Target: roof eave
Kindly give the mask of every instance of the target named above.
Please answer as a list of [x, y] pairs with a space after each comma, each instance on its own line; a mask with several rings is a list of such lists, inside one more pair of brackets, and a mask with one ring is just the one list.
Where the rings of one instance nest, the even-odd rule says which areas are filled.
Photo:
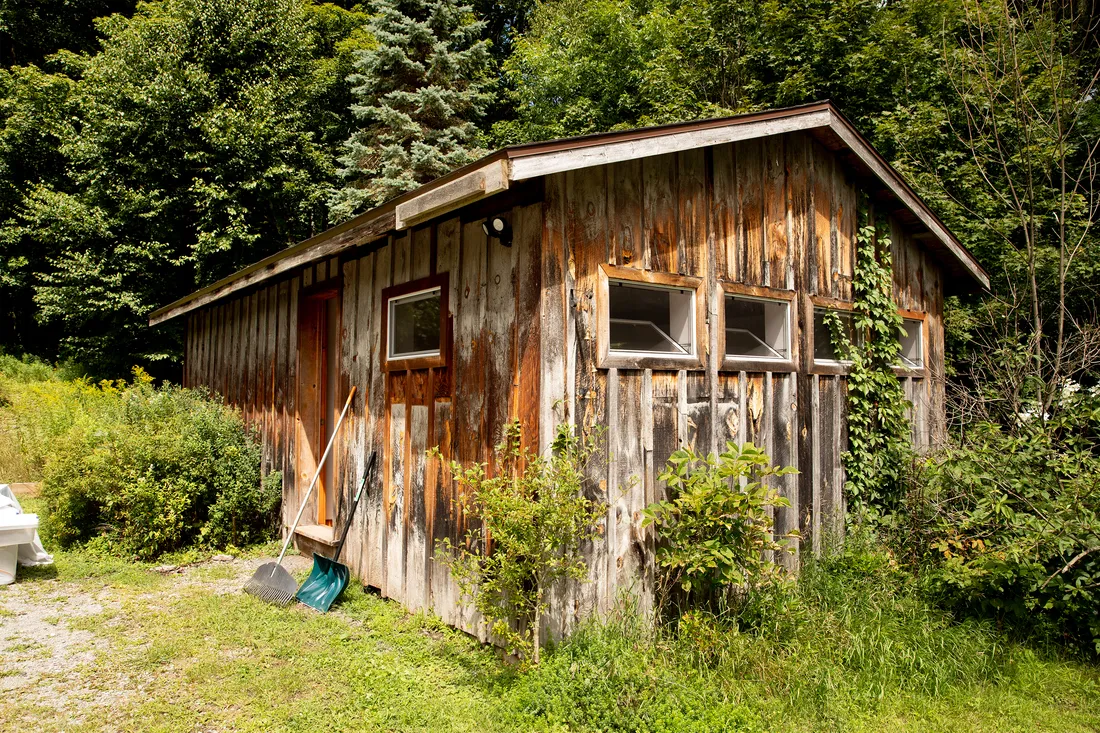
[[332, 256], [344, 250], [377, 241], [395, 229], [402, 229], [506, 189], [512, 183], [569, 170], [792, 132], [828, 128], [895, 197], [916, 216], [965, 274], [981, 287], [989, 288], [989, 277], [974, 258], [904, 180], [829, 101], [778, 110], [772, 110], [725, 118], [681, 123], [506, 147], [309, 239], [292, 246], [151, 313], [149, 323], [155, 325], [314, 260]]

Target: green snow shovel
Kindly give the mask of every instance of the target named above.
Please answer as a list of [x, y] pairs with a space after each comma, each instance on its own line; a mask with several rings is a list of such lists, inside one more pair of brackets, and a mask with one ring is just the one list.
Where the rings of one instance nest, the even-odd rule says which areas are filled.
[[349, 583], [349, 570], [347, 566], [338, 562], [345, 541], [362, 494], [372, 474], [375, 461], [375, 453], [371, 452], [370, 456], [360, 484], [357, 491], [338, 545], [332, 559], [313, 553], [314, 564], [311, 573], [298, 590], [296, 596], [299, 601], [325, 614]]

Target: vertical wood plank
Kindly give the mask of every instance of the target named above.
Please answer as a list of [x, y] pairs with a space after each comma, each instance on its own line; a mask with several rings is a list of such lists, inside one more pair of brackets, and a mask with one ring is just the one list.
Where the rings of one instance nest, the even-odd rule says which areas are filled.
[[410, 374], [414, 383], [414, 396], [409, 402], [408, 441], [409, 445], [408, 490], [405, 516], [406, 528], [406, 574], [405, 583], [407, 607], [414, 611], [422, 610], [427, 607], [428, 578], [426, 574], [429, 539], [426, 533], [425, 486], [426, 470], [426, 452], [428, 448], [429, 410], [430, 399], [427, 393], [427, 371], [420, 371]]
[[[382, 308], [381, 291], [391, 283], [391, 247], [387, 245], [365, 258], [360, 265], [360, 293], [369, 290], [369, 298], [359, 297], [361, 317], [358, 360], [366, 360], [362, 377], [367, 394], [365, 410], [370, 416], [364, 439], [370, 449], [379, 452], [376, 458], [379, 477], [385, 477], [384, 466], [389, 454], [384, 373], [381, 362], [381, 318]], [[388, 488], [369, 494], [365, 513], [368, 519], [366, 545], [369, 556], [367, 563], [369, 583], [378, 589], [383, 589], [386, 563], [385, 549], [385, 504], [388, 500]], [[364, 282], [364, 270], [369, 274], [369, 285]], [[388, 480], [378, 481], [379, 486], [388, 487]]]
[[409, 272], [409, 279], [414, 280], [426, 277], [431, 273], [431, 248], [432, 226], [423, 226], [413, 231], [411, 235], [411, 245]]
[[488, 447], [498, 444], [511, 414], [511, 399], [516, 360], [515, 353], [515, 271], [517, 246], [503, 247], [495, 239], [486, 243], [487, 273], [484, 331], [486, 364], [487, 369], [485, 402], [486, 430], [484, 437]]
[[642, 160], [632, 160], [607, 166], [608, 186], [608, 224], [610, 240], [609, 253], [609, 263], [628, 267], [642, 268], [645, 264], [645, 239], [642, 220]]
[[831, 277], [833, 269], [832, 246], [832, 192], [833, 172], [832, 157], [816, 144], [813, 149], [811, 175], [812, 179], [813, 237], [812, 255], [809, 261], [811, 268], [807, 282], [811, 293], [828, 297], [832, 294]]
[[735, 148], [738, 204], [739, 259], [741, 264], [741, 276], [740, 281], [752, 285], [765, 285], [764, 273], [766, 254], [764, 249], [763, 212], [763, 163], [761, 143], [758, 139], [737, 143]]
[[274, 438], [273, 469], [281, 471], [285, 469], [285, 456], [292, 441], [288, 433], [288, 419], [286, 403], [289, 349], [290, 337], [288, 333], [289, 317], [289, 282], [285, 280], [278, 284], [276, 306], [276, 335], [274, 361]]
[[286, 422], [285, 429], [290, 438], [287, 442], [283, 465], [280, 469], [283, 477], [284, 493], [288, 485], [292, 491], [296, 490], [296, 439], [299, 434], [297, 426], [298, 422], [297, 397], [298, 391], [298, 319], [299, 297], [299, 280], [295, 277], [289, 281], [287, 311], [287, 337], [286, 341], [287, 355], [286, 380], [287, 384], [286, 401]]
[[763, 150], [765, 158], [764, 187], [766, 282], [770, 287], [784, 289], [792, 287], [788, 280], [789, 260], [788, 233], [787, 229], [788, 193], [786, 177], [786, 155], [785, 136], [771, 136], [763, 140]]
[[540, 351], [543, 355], [539, 415], [539, 452], [546, 453], [552, 443], [558, 423], [564, 421], [565, 415], [564, 405], [568, 395], [565, 376], [565, 315], [568, 305], [565, 281], [564, 175], [559, 174], [546, 177], [546, 202], [541, 263], [542, 296], [541, 304]]
[[275, 405], [276, 381], [276, 352], [278, 335], [278, 285], [273, 284], [267, 288], [268, 295], [266, 319], [268, 326], [264, 349], [265, 391], [264, 395], [266, 419], [264, 450], [265, 472], [271, 472], [275, 462], [275, 435], [277, 420]]
[[[555, 174], [547, 177], [545, 183], [545, 210], [543, 240], [541, 252], [542, 286], [540, 338], [540, 351], [543, 355], [539, 399], [539, 451], [544, 455], [548, 454], [559, 424], [569, 421], [571, 413], [569, 409], [573, 387], [568, 381], [567, 326], [570, 322], [567, 277], [565, 218], [565, 175]], [[545, 615], [543, 633], [546, 638], [560, 638], [562, 634], [560, 606], [564, 603], [559, 584], [550, 591], [551, 611]]]
[[[772, 381], [773, 412], [771, 458], [774, 466], [791, 466], [799, 470], [797, 450], [797, 413], [796, 376], [792, 374], [775, 374]], [[775, 515], [775, 532], [779, 537], [799, 528], [799, 488], [797, 475], [793, 474], [776, 478], [776, 487], [780, 494], [790, 502], [790, 506], [777, 508]], [[788, 570], [795, 571], [800, 567], [797, 542], [793, 545], [794, 553], [782, 553], [779, 559]]]
[[355, 546], [346, 545], [344, 551], [350, 565], [362, 577], [362, 545], [351, 539], [358, 536], [356, 524], [359, 518], [347, 516], [359, 477], [365, 467], [363, 462], [362, 429], [363, 414], [361, 389], [356, 380], [358, 369], [354, 356], [357, 339], [358, 318], [359, 260], [350, 260], [342, 263], [341, 318], [339, 359], [340, 369], [341, 399], [345, 399], [352, 386], [356, 386], [356, 394], [341, 432], [339, 443], [341, 448], [339, 465], [341, 475], [338, 485], [338, 509], [336, 527], [344, 527], [349, 520], [353, 523], [349, 529], [349, 539]]
[[393, 251], [393, 285], [402, 284], [410, 280], [411, 236], [406, 232], [394, 236], [392, 245]]
[[734, 157], [734, 144], [718, 145], [711, 149], [712, 161], [711, 232], [713, 237], [717, 267], [717, 278], [738, 282], [742, 279], [741, 264], [738, 248], [737, 225], [737, 181]]
[[[598, 369], [596, 335], [599, 325], [595, 308], [599, 264], [606, 261], [607, 233], [605, 167], [601, 166], [576, 171], [567, 175], [567, 200], [566, 229], [572, 258], [575, 263], [575, 305], [572, 314], [575, 336], [577, 422], [583, 438], [594, 437], [607, 420], [607, 373]], [[596, 610], [599, 574], [606, 566], [608, 552], [605, 524], [599, 536], [584, 548], [589, 576], [587, 583], [572, 584], [573, 606], [564, 618], [566, 632], [577, 624], [583, 616]], [[604, 438], [585, 466], [585, 494], [596, 502], [605, 501], [608, 467], [608, 447]]]
[[642, 161], [643, 185], [643, 221], [646, 258], [645, 265], [646, 269], [662, 272], [679, 272], [679, 265], [676, 227], [677, 209], [674, 178], [676, 170], [672, 156], [645, 157]]
[[515, 213], [515, 246], [517, 250], [515, 311], [518, 374], [515, 383], [513, 401], [518, 407], [517, 418], [520, 422], [523, 433], [521, 448], [524, 453], [539, 451], [539, 416], [541, 384], [541, 248], [543, 225], [543, 210], [541, 205], [535, 204], [517, 209]]
[[846, 177], [841, 166], [835, 166], [836, 180], [834, 186], [837, 198], [837, 242], [838, 254], [836, 284], [836, 296], [849, 302], [853, 297], [852, 288], [854, 262], [857, 255], [856, 251], [857, 209], [858, 203], [856, 189]]
[[[405, 506], [406, 469], [408, 465], [406, 457], [406, 405], [402, 394], [400, 402], [391, 402], [389, 409], [389, 437], [388, 446], [389, 468], [389, 495], [386, 516], [386, 570], [384, 580], [384, 595], [401, 601], [405, 600]], [[389, 377], [391, 384], [388, 390], [393, 400], [394, 382], [404, 382], [405, 373], [392, 373]]]
[[706, 153], [702, 147], [678, 153], [676, 157], [678, 193], [678, 223], [677, 230], [680, 256], [679, 272], [690, 276], [705, 277], [707, 273], [707, 178]]

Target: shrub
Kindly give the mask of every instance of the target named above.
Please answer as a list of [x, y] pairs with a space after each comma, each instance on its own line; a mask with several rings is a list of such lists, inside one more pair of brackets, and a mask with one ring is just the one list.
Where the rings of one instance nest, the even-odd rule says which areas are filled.
[[498, 462], [495, 476], [484, 463], [465, 467], [455, 462], [450, 465], [456, 483], [465, 489], [460, 500], [463, 514], [475, 522], [464, 545], [455, 546], [445, 539], [437, 549], [443, 561], [450, 563], [452, 574], [463, 594], [473, 599], [475, 607], [491, 622], [491, 631], [514, 652], [526, 655], [535, 665], [539, 664], [541, 617], [547, 608], [550, 587], [565, 579], [582, 580], [588, 575], [581, 554], [582, 543], [593, 538], [607, 507], [584, 496], [584, 467], [597, 446], [596, 437], [579, 438], [570, 426], [560, 425], [549, 457], [521, 453], [519, 425], [513, 422], [496, 451]]
[[260, 481], [260, 449], [238, 414], [197, 391], [168, 386], [154, 388], [149, 377], [136, 369], [134, 382], [38, 381], [13, 392], [12, 410], [25, 454], [41, 468], [49, 532], [64, 548], [104, 534], [117, 549], [145, 559], [195, 543], [211, 547], [246, 544], [266, 539], [271, 533], [280, 496], [277, 480]]
[[1013, 426], [982, 423], [970, 426], [965, 441], [926, 461], [909, 492], [904, 522], [895, 528], [895, 545], [914, 566], [922, 569], [925, 582], [955, 612], [991, 617], [1026, 633], [1065, 642], [1100, 655], [1100, 414], [1100, 390], [1083, 391], [1071, 384], [1046, 415], [1038, 408], [1022, 411]]
[[777, 579], [777, 569], [770, 559], [771, 553], [792, 550], [787, 541], [799, 536], [796, 530], [782, 538], [774, 538], [771, 510], [777, 507], [790, 507], [789, 502], [761, 480], [796, 472], [792, 467], [773, 468], [766, 453], [749, 443], [741, 446], [728, 442], [726, 452], [702, 456], [689, 447], [674, 451], [659, 479], [666, 482], [670, 499], [650, 505], [643, 513], [643, 527], [654, 525], [659, 540], [656, 561], [664, 577], [664, 587], [670, 590], [677, 587], [686, 595], [683, 601], [723, 611], [741, 588], [768, 585]]

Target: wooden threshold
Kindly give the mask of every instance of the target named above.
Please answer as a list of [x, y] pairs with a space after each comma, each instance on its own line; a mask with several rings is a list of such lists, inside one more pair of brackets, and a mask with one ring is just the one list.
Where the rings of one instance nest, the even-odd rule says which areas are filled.
[[316, 542], [332, 546], [336, 544], [335, 532], [333, 527], [324, 525], [299, 525], [295, 530], [295, 534], [300, 535]]

